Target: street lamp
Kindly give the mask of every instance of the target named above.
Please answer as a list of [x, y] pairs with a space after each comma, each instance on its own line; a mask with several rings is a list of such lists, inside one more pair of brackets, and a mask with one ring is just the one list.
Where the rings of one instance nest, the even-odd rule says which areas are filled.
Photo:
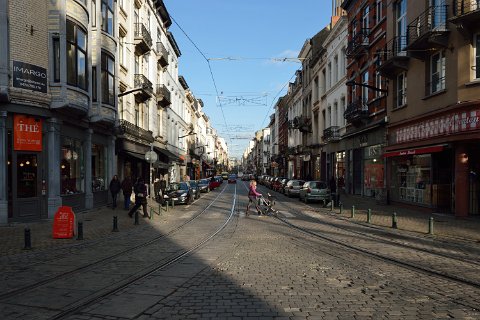
[[388, 90], [379, 88], [366, 84], [362, 83], [358, 83], [353, 80], [348, 80], [350, 81], [346, 81], [345, 85], [348, 86], [358, 86], [365, 87], [374, 91], [376, 91], [386, 93], [388, 92]]
[[197, 133], [190, 131], [188, 134], [181, 136], [177, 139], [179, 139], [192, 135], [196, 135]]
[[150, 183], [150, 196], [152, 196], [153, 190], [153, 179], [152, 164], [154, 163], [158, 160], [158, 156], [156, 152], [154, 151], [153, 150], [153, 144], [152, 142], [150, 151], [147, 151], [145, 155], [145, 159], [148, 163], [149, 161]]

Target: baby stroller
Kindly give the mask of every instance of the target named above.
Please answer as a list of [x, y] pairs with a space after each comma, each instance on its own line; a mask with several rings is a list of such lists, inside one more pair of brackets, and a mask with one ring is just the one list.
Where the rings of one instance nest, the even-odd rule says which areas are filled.
[[277, 216], [277, 215], [279, 211], [274, 209], [275, 201], [273, 197], [270, 193], [267, 193], [268, 197], [266, 198], [262, 196], [258, 199], [259, 205], [261, 212], [262, 215], [272, 215]]

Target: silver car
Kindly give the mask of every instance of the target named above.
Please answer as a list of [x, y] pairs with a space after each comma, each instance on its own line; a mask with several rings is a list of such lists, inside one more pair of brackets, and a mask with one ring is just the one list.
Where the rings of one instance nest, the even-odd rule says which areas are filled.
[[291, 180], [289, 181], [288, 181], [284, 189], [284, 194], [289, 197], [296, 196], [300, 195], [299, 194], [299, 191], [305, 182], [304, 180]]
[[325, 205], [330, 199], [330, 191], [326, 183], [322, 181], [306, 181], [303, 185], [299, 192], [299, 200], [307, 203], [310, 201], [322, 201]]

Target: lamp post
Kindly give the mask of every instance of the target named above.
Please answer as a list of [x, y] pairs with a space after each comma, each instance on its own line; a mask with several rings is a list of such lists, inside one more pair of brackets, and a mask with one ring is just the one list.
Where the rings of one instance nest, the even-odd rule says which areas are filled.
[[153, 142], [150, 147], [151, 147], [150, 151], [147, 151], [145, 155], [145, 160], [150, 163], [149, 164], [150, 184], [149, 182], [150, 188], [150, 196], [152, 195], [153, 187], [153, 179], [152, 164], [158, 160], [158, 156], [156, 152], [154, 151], [153, 150]]
[[358, 83], [353, 80], [348, 80], [350, 81], [346, 81], [345, 85], [348, 86], [358, 86], [365, 87], [374, 91], [376, 91], [386, 93], [389, 91], [386, 89], [377, 88], [377, 87], [362, 83]]

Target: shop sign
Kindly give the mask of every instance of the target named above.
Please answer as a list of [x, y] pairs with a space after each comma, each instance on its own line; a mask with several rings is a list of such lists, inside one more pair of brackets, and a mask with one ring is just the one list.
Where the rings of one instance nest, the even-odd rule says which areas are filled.
[[431, 153], [440, 152], [444, 150], [444, 145], [440, 145], [438, 146], [425, 147], [421, 148], [404, 150], [388, 152], [384, 153], [383, 157], [394, 157], [401, 156], [414, 155]]
[[38, 66], [22, 62], [17, 61], [13, 61], [13, 87], [31, 90], [40, 92], [47, 93], [47, 70]]
[[14, 117], [14, 150], [33, 151], [42, 151], [42, 120], [24, 115], [20, 115], [16, 114]]
[[462, 132], [472, 131], [480, 129], [480, 109], [465, 112], [456, 112], [448, 114], [444, 116], [433, 118], [408, 126], [397, 129], [393, 131], [393, 138], [395, 143], [401, 143], [426, 139]]
[[67, 206], [61, 206], [55, 214], [53, 224], [53, 239], [60, 239], [73, 238], [74, 234], [75, 214], [73, 212], [71, 207]]

